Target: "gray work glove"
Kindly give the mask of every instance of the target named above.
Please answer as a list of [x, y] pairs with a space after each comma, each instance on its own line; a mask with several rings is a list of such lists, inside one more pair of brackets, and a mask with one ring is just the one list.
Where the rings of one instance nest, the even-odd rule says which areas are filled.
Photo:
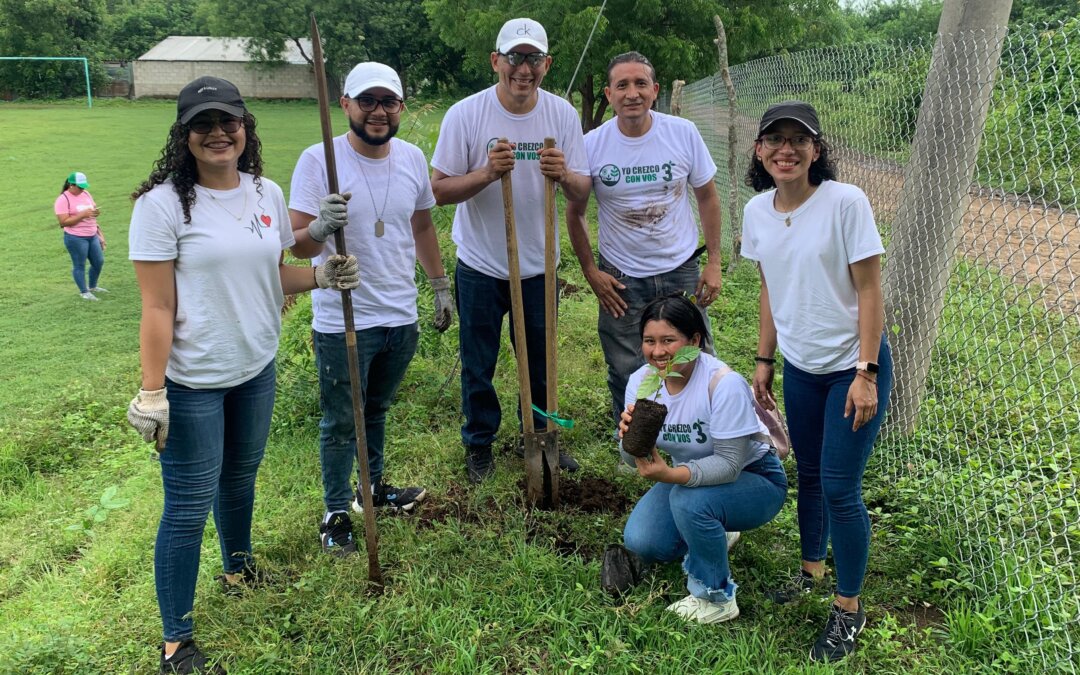
[[147, 391], [140, 388], [138, 395], [130, 402], [127, 414], [127, 418], [129, 422], [139, 433], [145, 441], [152, 441], [157, 439], [157, 448], [163, 448], [168, 433], [169, 421], [169, 406], [165, 388]]
[[338, 230], [347, 225], [347, 203], [352, 193], [336, 194], [331, 193], [320, 200], [318, 217], [308, 225], [308, 233], [311, 239], [320, 242], [324, 242]]
[[331, 256], [321, 265], [316, 266], [314, 274], [317, 286], [322, 289], [331, 288], [337, 290], [350, 290], [359, 286], [359, 272], [357, 259], [353, 255], [344, 256], [336, 254]]
[[440, 332], [445, 332], [452, 323], [454, 303], [451, 294], [451, 285], [448, 276], [442, 276], [429, 279], [434, 293], [434, 299], [435, 311], [433, 325]]

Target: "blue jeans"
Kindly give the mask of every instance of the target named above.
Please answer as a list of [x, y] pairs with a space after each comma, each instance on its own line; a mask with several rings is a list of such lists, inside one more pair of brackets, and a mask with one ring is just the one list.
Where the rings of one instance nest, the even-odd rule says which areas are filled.
[[838, 594], [848, 598], [860, 595], [868, 557], [870, 540], [870, 521], [862, 497], [862, 477], [885, 414], [893, 383], [893, 365], [889, 345], [883, 335], [878, 357], [879, 371], [877, 376], [878, 408], [875, 417], [852, 433], [852, 417], [844, 418], [847, 391], [856, 375], [854, 368], [827, 374], [810, 374], [784, 362], [783, 389], [792, 446], [797, 461], [798, 489], [797, 510], [803, 561], [824, 561], [831, 535]]
[[[326, 511], [347, 511], [353, 498], [352, 475], [356, 453], [356, 438], [345, 333], [323, 333], [313, 331], [316, 360], [319, 375], [320, 403], [323, 414], [320, 424], [320, 457]], [[378, 483], [383, 474], [386, 415], [417, 347], [420, 324], [414, 322], [405, 326], [365, 328], [356, 332], [356, 347], [359, 363], [369, 471], [372, 485]]]
[[[491, 447], [501, 422], [501, 410], [493, 381], [502, 332], [503, 318], [511, 311], [509, 282], [485, 275], [458, 260], [455, 273], [456, 301], [459, 318], [460, 339], [462, 408], [465, 420], [461, 430], [463, 444], [468, 448]], [[532, 401], [540, 409], [546, 408], [546, 379], [544, 274], [522, 280], [523, 309]], [[547, 419], [532, 412], [536, 430], [546, 429]], [[510, 336], [512, 345], [517, 348], [512, 317], [510, 319]]]
[[160, 459], [164, 492], [164, 507], [156, 540], [154, 562], [156, 592], [166, 641], [181, 641], [193, 635], [192, 611], [203, 535], [207, 517], [212, 507], [225, 573], [240, 572], [251, 559], [251, 527], [256, 475], [266, 444], [275, 398], [275, 365], [272, 360], [260, 373], [242, 384], [227, 389], [193, 389], [165, 379], [170, 408], [168, 438]]
[[[608, 370], [607, 381], [612, 401], [612, 410], [616, 428], [624, 407], [625, 390], [630, 375], [645, 363], [641, 350], [640, 320], [644, 307], [655, 298], [680, 291], [693, 295], [700, 277], [699, 261], [695, 258], [666, 273], [642, 278], [629, 277], [601, 256], [598, 261], [598, 269], [612, 276], [627, 288], [617, 292], [627, 304], [626, 312], [621, 318], [615, 318], [599, 307], [598, 322], [598, 332]], [[705, 335], [702, 340], [705, 351], [711, 353], [712, 335]], [[706, 327], [711, 326], [705, 310], [699, 308], [702, 313]]]
[[726, 531], [747, 531], [764, 525], [778, 514], [785, 500], [787, 484], [784, 469], [776, 455], [771, 452], [744, 468], [734, 482], [690, 488], [666, 483], [655, 483], [635, 506], [624, 528], [624, 545], [648, 563], [673, 561], [682, 558], [684, 571], [688, 574], [687, 588], [691, 595], [714, 602], [734, 599], [737, 585], [731, 577], [727, 553]]
[[[85, 293], [90, 288], [96, 288], [97, 284], [104, 262], [103, 252], [97, 236], [77, 236], [64, 232], [64, 242], [72, 261], [72, 276], [81, 294]], [[87, 286], [85, 266], [88, 259], [91, 267], [90, 271], [89, 286]]]

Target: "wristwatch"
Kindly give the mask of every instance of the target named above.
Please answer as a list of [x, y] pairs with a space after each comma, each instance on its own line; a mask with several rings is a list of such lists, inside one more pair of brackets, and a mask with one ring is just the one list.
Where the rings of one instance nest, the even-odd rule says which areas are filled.
[[858, 361], [855, 367], [857, 371], [864, 371], [868, 373], [875, 374], [879, 373], [879, 365], [876, 363], [865, 361]]

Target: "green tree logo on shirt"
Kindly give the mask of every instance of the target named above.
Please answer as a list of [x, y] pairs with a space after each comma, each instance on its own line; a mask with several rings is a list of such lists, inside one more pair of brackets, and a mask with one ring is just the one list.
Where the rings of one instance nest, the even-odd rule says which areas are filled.
[[598, 175], [602, 183], [606, 186], [610, 187], [616, 185], [619, 181], [621, 177], [621, 172], [618, 166], [611, 164], [607, 164], [601, 168]]

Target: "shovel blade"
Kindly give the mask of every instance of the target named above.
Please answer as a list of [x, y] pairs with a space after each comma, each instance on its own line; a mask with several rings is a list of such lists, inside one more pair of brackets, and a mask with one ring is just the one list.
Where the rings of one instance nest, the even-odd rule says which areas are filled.
[[553, 508], [559, 505], [558, 484], [559, 466], [558, 431], [553, 431], [524, 433], [525, 463], [527, 495], [528, 502], [532, 507]]

